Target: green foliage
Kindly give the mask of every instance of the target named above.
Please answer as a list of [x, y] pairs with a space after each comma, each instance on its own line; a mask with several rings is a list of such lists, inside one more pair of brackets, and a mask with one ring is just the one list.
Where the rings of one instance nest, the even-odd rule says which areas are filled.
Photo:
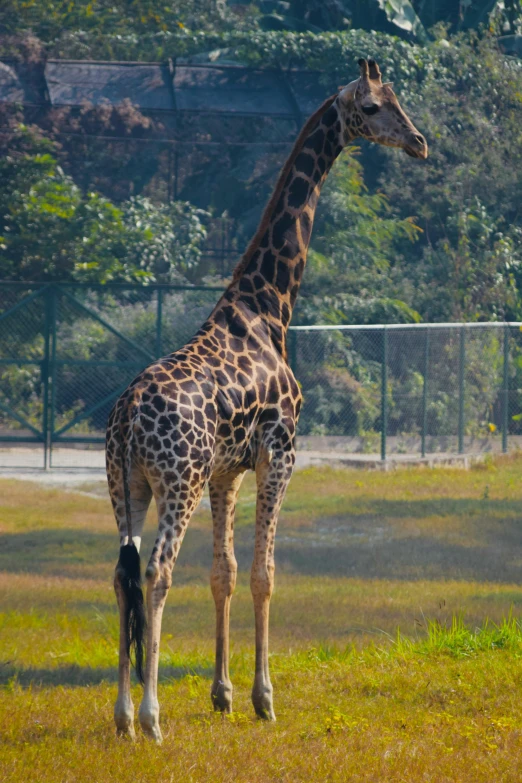
[[380, 177], [381, 186], [399, 215], [414, 209], [423, 234], [414, 251], [403, 250], [407, 261], [403, 272], [412, 286], [417, 308], [426, 320], [464, 320], [519, 319], [520, 273], [518, 210], [521, 166], [519, 138], [522, 121], [522, 71], [519, 64], [502, 56], [491, 39], [461, 36], [450, 40], [442, 39], [432, 47], [433, 65], [427, 72], [417, 95], [409, 95], [412, 113], [430, 142], [430, 155], [426, 164], [405, 166], [399, 156], [388, 156]]
[[259, 23], [264, 29], [319, 32], [347, 27], [367, 29], [410, 36], [422, 41], [427, 40], [427, 30], [437, 24], [443, 24], [453, 32], [493, 23], [513, 26], [522, 13], [519, 0], [440, 0], [432, 0], [428, 3], [423, 0], [339, 0], [334, 3], [318, 3], [313, 0], [296, 0], [288, 2], [263, 0], [260, 9], [269, 12], [259, 18]]
[[[395, 269], [401, 261], [396, 249], [402, 239], [415, 242], [421, 232], [413, 218], [399, 219], [393, 215], [389, 202], [382, 192], [370, 194], [363, 181], [363, 167], [357, 155], [358, 148], [348, 148], [333, 167], [323, 191], [317, 217], [303, 293], [320, 290], [323, 295], [341, 291], [351, 293], [348, 298], [338, 299], [337, 311], [345, 320], [348, 314], [342, 310], [346, 307], [352, 310], [357, 308], [357, 298], [372, 299], [374, 315], [379, 309], [375, 301], [380, 295], [388, 303], [382, 309], [390, 307], [390, 293], [393, 289], [391, 262], [393, 258]], [[418, 316], [410, 312], [405, 321], [418, 320]], [[361, 323], [372, 323], [365, 316]], [[395, 308], [396, 315], [401, 306]]]
[[386, 14], [387, 19], [401, 30], [408, 32], [423, 38], [425, 37], [425, 32], [421, 21], [414, 8], [410, 0], [378, 0], [379, 6]]
[[516, 225], [506, 225], [506, 220], [501, 217], [494, 218], [476, 194], [459, 205], [455, 203], [456, 214], [449, 214], [445, 225], [446, 235], [425, 248], [423, 262], [426, 284], [430, 286], [432, 296], [435, 289], [439, 314], [450, 319], [483, 320], [502, 320], [510, 313], [517, 314], [521, 311], [518, 299], [517, 283], [520, 279], [522, 258], [520, 252], [521, 229]]
[[522, 629], [519, 622], [514, 618], [510, 612], [509, 616], [503, 618], [498, 625], [487, 620], [482, 627], [473, 629], [467, 627], [462, 616], [453, 616], [448, 623], [442, 623], [436, 620], [427, 620], [426, 625], [427, 639], [415, 642], [397, 635], [396, 653], [400, 655], [439, 655], [459, 659], [475, 657], [482, 652], [492, 650], [511, 650], [520, 651], [522, 647]]
[[[412, 219], [400, 220], [392, 216], [388, 201], [382, 193], [370, 194], [364, 184], [362, 165], [355, 147], [344, 152], [333, 168], [322, 193], [307, 269], [294, 323], [301, 324], [325, 323], [336, 324], [414, 323], [420, 321], [420, 315], [403, 301], [389, 296], [394, 286], [390, 258], [395, 256], [395, 266], [400, 261], [394, 250], [400, 240], [416, 241], [419, 230]], [[380, 414], [379, 388], [381, 371], [379, 346], [364, 346], [356, 336], [341, 332], [326, 332], [315, 336], [308, 346], [300, 339], [301, 349], [298, 374], [305, 390], [305, 404], [300, 423], [300, 432], [308, 434], [359, 434], [377, 427]]]
[[[161, 40], [196, 32], [213, 35], [241, 30], [248, 31], [311, 33], [360, 29], [398, 35], [424, 42], [428, 39], [427, 29], [442, 23], [453, 32], [490, 25], [500, 32], [515, 32], [520, 25], [521, 13], [520, 0], [437, 0], [427, 3], [422, 0], [341, 0], [319, 3], [314, 0], [261, 0], [257, 3], [241, 2], [228, 3], [224, 0], [175, 0], [167, 5], [159, 5], [151, 0], [76, 0], [72, 2], [65, 0], [4, 0], [0, 14], [0, 32], [11, 36], [28, 29], [46, 43], [62, 41], [66, 46], [71, 45], [71, 33], [78, 43], [91, 47], [130, 44], [142, 48], [142, 52], [155, 41], [161, 47]], [[142, 41], [148, 36], [148, 43]]]
[[436, 25], [443, 25], [449, 30], [453, 32], [469, 29], [476, 29], [480, 26], [490, 24], [492, 15], [497, 22], [506, 20], [513, 12], [519, 16], [521, 11], [519, 0], [458, 0], [432, 0], [428, 3], [423, 0], [378, 0], [380, 6], [385, 12], [388, 20], [402, 30], [413, 35], [420, 40], [426, 40], [428, 29]]
[[[193, 2], [152, 9], [146, 3], [96, 3], [54, 4], [47, 15], [43, 4], [13, 2], [19, 12], [11, 32], [19, 32], [32, 13], [33, 29], [44, 38], [48, 54], [56, 56], [150, 60], [197, 55], [201, 59], [240, 61], [253, 66], [310, 68], [322, 72], [325, 94], [354, 76], [355, 61], [361, 54], [377, 57], [386, 79], [395, 80], [397, 95], [431, 146], [427, 162], [407, 161], [401, 153], [364, 146], [361, 157], [345, 156], [332, 173], [320, 201], [303, 293], [307, 298], [300, 307], [299, 322], [353, 320], [481, 320], [522, 318], [518, 215], [521, 163], [519, 138], [522, 125], [522, 70], [518, 61], [502, 54], [484, 22], [495, 35], [520, 32], [520, 1], [459, 3], [394, 0], [390, 2], [260, 3], [257, 10], [247, 5]], [[161, 272], [175, 241], [169, 236], [168, 221], [177, 220], [148, 202], [118, 204], [129, 192], [140, 193], [163, 162], [150, 160], [138, 171], [132, 152], [120, 167], [111, 168], [108, 154], [90, 152], [83, 179], [82, 162], [67, 136], [54, 155], [85, 192], [101, 191], [122, 214], [111, 213], [107, 202], [89, 202], [89, 195], [74, 194], [64, 180], [34, 194], [56, 209], [68, 199], [80, 198], [85, 213], [104, 215], [98, 228], [85, 219], [87, 243], [77, 251], [83, 279], [138, 279], [154, 266], [156, 279], [172, 279], [171, 272]], [[225, 208], [237, 226], [237, 247], [246, 246], [281, 161], [261, 150], [228, 152], [224, 172], [222, 159], [210, 159], [184, 179], [182, 197], [205, 208]], [[291, 29], [263, 30], [257, 22], [260, 14], [299, 19], [304, 23]], [[195, 250], [179, 269], [197, 279], [198, 229], [186, 243]], [[135, 251], [113, 266], [121, 231], [133, 237]], [[59, 258], [56, 230], [72, 219], [48, 213], [51, 226], [49, 245]], [[147, 241], [136, 233], [137, 210], [150, 226], [156, 239]], [[414, 13], [430, 36], [412, 44]], [[106, 239], [106, 260], [88, 255], [100, 240], [100, 231]], [[93, 122], [97, 133], [101, 122], [82, 108], [81, 133]], [[23, 202], [23, 212], [42, 219], [35, 203]], [[126, 135], [134, 120], [127, 114], [117, 120]], [[400, 23], [409, 40], [388, 34]], [[54, 19], [52, 30], [37, 27], [43, 17]], [[454, 34], [456, 30], [479, 25], [478, 32]], [[138, 133], [154, 135], [142, 118]], [[116, 193], [117, 170], [127, 184]], [[37, 49], [27, 44], [24, 56], [27, 61]], [[165, 198], [150, 188], [154, 200]], [[137, 258], [151, 256], [143, 266]], [[70, 248], [70, 235], [62, 247]]]
[[64, 172], [50, 153], [43, 153], [10, 155], [0, 161], [0, 213], [2, 220], [0, 231], [0, 278], [23, 280], [75, 280], [83, 282], [135, 281], [150, 282], [182, 281], [185, 274], [198, 264], [206, 232], [202, 219], [206, 214], [185, 202], [157, 206], [146, 197], [136, 197], [118, 206], [98, 193], [90, 191], [84, 194]]
[[259, 26], [265, 30], [281, 30], [318, 33], [330, 30], [341, 30], [348, 27], [371, 29], [381, 29], [386, 23], [387, 16], [382, 11], [382, 0], [337, 0], [333, 2], [318, 3], [314, 0], [261, 0], [260, 7], [263, 14], [258, 21]]
[[4, 0], [0, 14], [0, 31], [13, 34], [22, 29], [30, 29], [42, 40], [49, 41], [67, 31], [86, 31], [104, 35], [141, 34], [151, 32], [189, 28], [214, 31], [235, 28], [245, 18], [245, 25], [249, 18], [249, 13], [238, 15], [233, 13], [224, 0], [172, 0], [167, 4], [160, 5], [152, 0], [49, 0]]
[[358, 29], [318, 33], [282, 31], [244, 30], [239, 27], [223, 32], [179, 29], [150, 34], [137, 35], [133, 33], [117, 35], [96, 34], [82, 30], [70, 32], [48, 42], [47, 47], [50, 57], [79, 57], [83, 59], [160, 60], [174, 54], [180, 58], [211, 52], [213, 61], [222, 57], [258, 67], [307, 67], [324, 71], [335, 80], [345, 80], [351, 71], [351, 65], [362, 53], [377, 57], [384, 66], [395, 66], [388, 74], [391, 78], [416, 74], [417, 68], [421, 70], [426, 56], [423, 48], [384, 33]]

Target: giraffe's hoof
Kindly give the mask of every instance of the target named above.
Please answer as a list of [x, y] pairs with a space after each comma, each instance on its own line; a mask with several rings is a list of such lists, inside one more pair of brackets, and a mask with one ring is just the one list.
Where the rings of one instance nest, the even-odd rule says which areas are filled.
[[158, 744], [161, 744], [163, 740], [162, 734], [159, 725], [159, 709], [155, 710], [151, 709], [144, 709], [141, 706], [139, 714], [139, 719], [141, 727], [145, 735], [154, 741]]
[[233, 689], [230, 682], [226, 683], [222, 681], [218, 681], [213, 683], [211, 691], [211, 699], [215, 711], [220, 711], [228, 714], [232, 712], [232, 697]]
[[163, 741], [162, 733], [158, 725], [154, 726], [144, 726], [142, 723], [142, 729], [144, 733], [149, 739], [153, 740], [156, 744], [161, 745]]
[[118, 737], [126, 737], [134, 741], [136, 737], [134, 726], [134, 711], [131, 703], [123, 703], [117, 702], [114, 711], [114, 719], [116, 727], [116, 733]]
[[276, 720], [275, 711], [274, 713], [273, 707], [258, 707], [254, 705], [254, 707], [256, 714], [260, 719], [268, 721], [275, 722]]
[[253, 705], [257, 716], [264, 720], [271, 721], [275, 721], [276, 719], [275, 713], [273, 708], [272, 691], [267, 689], [261, 692], [253, 691], [252, 698]]
[[133, 725], [122, 727], [116, 726], [116, 736], [119, 738], [128, 739], [135, 743], [136, 739], [136, 735], [135, 730]]

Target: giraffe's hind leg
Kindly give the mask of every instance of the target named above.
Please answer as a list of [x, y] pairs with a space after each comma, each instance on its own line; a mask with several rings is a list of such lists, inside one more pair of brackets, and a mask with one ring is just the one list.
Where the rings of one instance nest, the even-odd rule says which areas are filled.
[[268, 643], [269, 637], [269, 607], [274, 584], [274, 549], [276, 528], [279, 511], [291, 476], [295, 459], [292, 443], [289, 439], [283, 448], [276, 445], [262, 449], [256, 467], [257, 491], [255, 549], [251, 573], [251, 590], [254, 604], [256, 640], [255, 653], [255, 676], [252, 694], [252, 702], [257, 715], [265, 720], [275, 720], [273, 705], [273, 688], [270, 680]]
[[213, 521], [214, 550], [211, 577], [211, 586], [216, 608], [216, 651], [215, 674], [211, 690], [211, 697], [214, 709], [228, 713], [232, 712], [232, 685], [229, 674], [229, 618], [231, 598], [235, 587], [237, 571], [237, 562], [234, 554], [233, 537], [234, 518], [237, 496], [244, 473], [236, 473], [211, 479], [209, 487]]
[[144, 694], [139, 710], [139, 719], [143, 732], [158, 743], [162, 743], [162, 735], [159, 723], [159, 705], [157, 693], [159, 654], [162, 617], [165, 603], [172, 581], [172, 573], [189, 521], [201, 498], [206, 478], [196, 469], [188, 467], [178, 479], [178, 484], [172, 487], [159, 479], [152, 485], [158, 511], [159, 530], [150, 560], [146, 570], [147, 592], [147, 631]]
[[[134, 709], [130, 692], [130, 676], [131, 664], [128, 649], [127, 599], [122, 584], [124, 574], [119, 561], [115, 571], [114, 586], [118, 604], [120, 617], [119, 657], [118, 678], [118, 694], [114, 709], [114, 718], [118, 735], [135, 738], [134, 721]], [[143, 526], [152, 495], [149, 485], [137, 469], [133, 468], [129, 483], [130, 491], [132, 528], [133, 540], [139, 552]], [[122, 491], [118, 488], [122, 487], [122, 478], [114, 475], [109, 471], [109, 489], [120, 536], [121, 547], [128, 542], [127, 522]]]

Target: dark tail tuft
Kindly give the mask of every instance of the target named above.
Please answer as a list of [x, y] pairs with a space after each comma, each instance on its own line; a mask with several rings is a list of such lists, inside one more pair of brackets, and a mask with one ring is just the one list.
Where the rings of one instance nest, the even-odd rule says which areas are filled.
[[143, 595], [141, 586], [140, 557], [135, 544], [131, 543], [121, 547], [117, 570], [119, 574], [120, 582], [126, 601], [126, 610], [125, 623], [127, 635], [127, 651], [130, 656], [131, 647], [134, 647], [135, 655], [135, 670], [140, 683], [144, 683], [143, 661], [144, 657], [144, 634], [146, 626], [146, 620]]

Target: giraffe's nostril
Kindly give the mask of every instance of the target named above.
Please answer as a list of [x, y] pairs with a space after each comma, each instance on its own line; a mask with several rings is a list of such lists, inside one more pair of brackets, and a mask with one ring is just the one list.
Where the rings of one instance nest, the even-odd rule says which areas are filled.
[[414, 134], [414, 139], [420, 144], [424, 144], [426, 143], [424, 137], [420, 134]]

